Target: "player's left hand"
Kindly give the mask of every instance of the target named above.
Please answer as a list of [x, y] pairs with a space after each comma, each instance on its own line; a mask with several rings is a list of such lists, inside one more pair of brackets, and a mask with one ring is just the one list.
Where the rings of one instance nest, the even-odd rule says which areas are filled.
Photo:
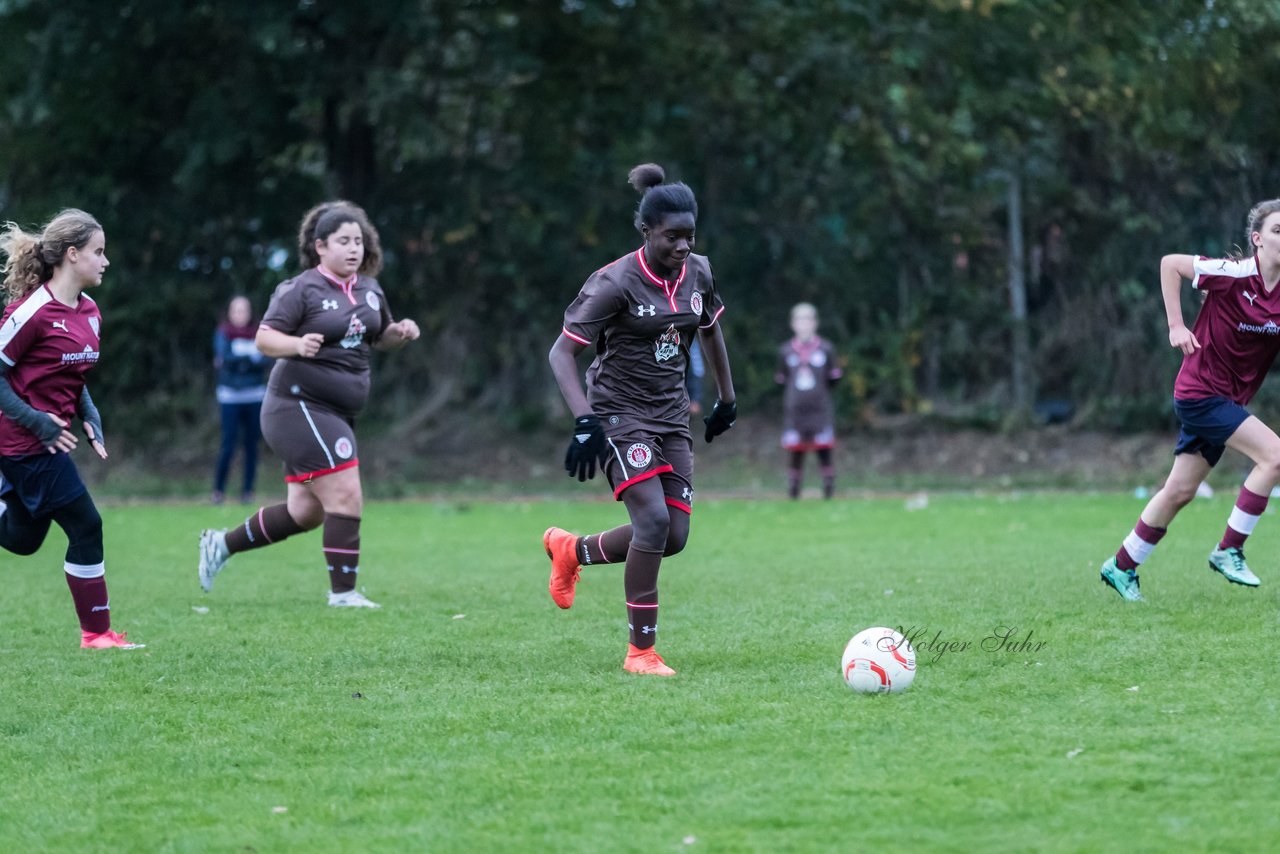
[[84, 425], [84, 430], [91, 446], [101, 459], [107, 459], [108, 454], [101, 439], [96, 433], [92, 424], [86, 422]]
[[733, 427], [736, 421], [736, 401], [727, 403], [717, 400], [711, 414], [703, 418], [706, 427], [705, 440], [708, 444], [713, 441], [714, 437], [720, 435]]
[[382, 343], [389, 348], [398, 348], [410, 341], [417, 340], [420, 336], [420, 329], [414, 320], [406, 318], [388, 325], [384, 331], [381, 338]]

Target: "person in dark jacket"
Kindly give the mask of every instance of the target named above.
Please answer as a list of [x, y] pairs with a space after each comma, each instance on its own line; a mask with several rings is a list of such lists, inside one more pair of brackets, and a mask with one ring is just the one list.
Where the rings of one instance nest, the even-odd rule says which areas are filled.
[[241, 501], [250, 503], [253, 499], [259, 442], [261, 434], [259, 422], [261, 406], [266, 390], [266, 376], [272, 362], [260, 352], [255, 343], [257, 328], [249, 298], [237, 296], [230, 301], [225, 320], [218, 325], [213, 336], [214, 366], [217, 372], [216, 394], [221, 414], [221, 443], [216, 465], [212, 499], [214, 504], [221, 504], [225, 499], [226, 486], [233, 458], [238, 444], [243, 448], [244, 475]]

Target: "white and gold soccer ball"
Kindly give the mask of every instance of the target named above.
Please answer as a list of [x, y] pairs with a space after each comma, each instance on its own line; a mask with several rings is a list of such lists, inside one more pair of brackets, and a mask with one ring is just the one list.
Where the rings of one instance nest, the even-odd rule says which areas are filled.
[[907, 638], [893, 629], [885, 627], [872, 627], [859, 632], [849, 641], [842, 656], [841, 669], [844, 680], [856, 693], [894, 693], [906, 690], [914, 681], [916, 662], [915, 652]]

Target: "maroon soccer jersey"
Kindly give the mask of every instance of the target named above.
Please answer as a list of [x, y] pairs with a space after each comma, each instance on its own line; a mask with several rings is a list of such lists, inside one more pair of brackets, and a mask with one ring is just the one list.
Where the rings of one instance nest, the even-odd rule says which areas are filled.
[[[8, 306], [0, 320], [0, 358], [9, 366], [7, 377], [16, 395], [37, 410], [57, 415], [70, 425], [78, 413], [78, 403], [87, 372], [98, 362], [101, 315], [95, 301], [86, 294], [81, 294], [75, 307], [67, 306], [56, 299], [46, 284], [38, 287], [21, 300]], [[0, 413], [0, 455], [17, 456], [45, 452], [46, 448], [36, 436]]]
[[564, 314], [563, 334], [580, 344], [595, 346], [597, 355], [587, 372], [588, 401], [595, 413], [614, 425], [625, 419], [631, 427], [659, 432], [688, 430], [689, 400], [684, 380], [689, 347], [696, 330], [713, 327], [724, 309], [715, 288], [712, 270], [706, 257], [691, 253], [674, 281], [663, 280], [646, 264], [642, 248], [593, 273]]
[[358, 415], [366, 403], [370, 385], [369, 348], [393, 320], [385, 295], [375, 279], [359, 275], [345, 283], [327, 276], [317, 267], [280, 284], [273, 295], [260, 326], [286, 334], [300, 336], [318, 331], [325, 338], [318, 353], [313, 358], [292, 357], [277, 360], [268, 380], [268, 392], [286, 398], [310, 401], [350, 417]]
[[1199, 399], [1221, 395], [1242, 405], [1247, 404], [1260, 387], [1280, 348], [1280, 286], [1267, 293], [1255, 257], [1237, 260], [1200, 257], [1195, 259], [1193, 287], [1207, 295], [1192, 330], [1201, 347], [1185, 357], [1175, 383], [1174, 397], [1181, 399]]

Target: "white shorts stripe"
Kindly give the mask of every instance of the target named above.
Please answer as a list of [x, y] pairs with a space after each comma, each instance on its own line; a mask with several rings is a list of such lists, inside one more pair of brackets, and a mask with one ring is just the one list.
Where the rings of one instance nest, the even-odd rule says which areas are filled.
[[623, 479], [625, 479], [627, 470], [623, 457], [615, 444], [612, 438], [607, 438], [606, 440], [619, 464]]
[[94, 565], [80, 565], [67, 562], [64, 565], [64, 571], [69, 575], [84, 579], [89, 579], [103, 577], [105, 574], [105, 563], [101, 562]]
[[337, 466], [334, 459], [326, 445], [324, 440], [314, 422], [304, 402], [299, 400], [299, 405], [319, 445], [324, 453], [328, 462], [329, 468]]
[[1251, 534], [1259, 520], [1260, 516], [1249, 514], [1242, 510], [1239, 506], [1233, 508], [1228, 520], [1228, 526], [1234, 530], [1247, 536]]

